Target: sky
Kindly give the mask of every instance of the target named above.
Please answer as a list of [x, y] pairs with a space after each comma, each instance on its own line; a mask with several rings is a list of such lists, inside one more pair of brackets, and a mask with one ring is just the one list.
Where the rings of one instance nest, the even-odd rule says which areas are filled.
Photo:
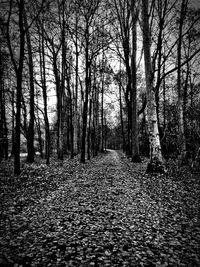
[[199, 8], [200, 8], [200, 0], [189, 0], [189, 1], [194, 7]]

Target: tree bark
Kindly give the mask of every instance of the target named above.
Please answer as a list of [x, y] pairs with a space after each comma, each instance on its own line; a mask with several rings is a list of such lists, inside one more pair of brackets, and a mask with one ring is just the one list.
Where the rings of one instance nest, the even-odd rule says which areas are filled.
[[25, 32], [23, 20], [24, 6], [24, 2], [25, 1], [21, 0], [18, 3], [18, 12], [19, 10], [18, 16], [19, 38], [19, 56], [18, 65], [14, 57], [13, 50], [11, 43], [9, 29], [10, 31], [10, 20], [12, 13], [12, 8], [13, 1], [10, 1], [10, 8], [8, 16], [7, 27], [7, 36], [8, 46], [11, 58], [11, 60], [13, 64], [17, 79], [16, 94], [16, 120], [15, 131], [14, 162], [14, 175], [19, 175], [20, 173], [20, 144], [21, 116], [21, 108], [22, 86], [22, 79], [24, 62], [25, 38]]
[[20, 139], [21, 111], [21, 106], [22, 86], [22, 76], [23, 72], [24, 56], [25, 36], [23, 22], [24, 2], [21, 0], [19, 6], [19, 19], [20, 39], [20, 50], [19, 65], [17, 71], [17, 94], [16, 109], [17, 109], [16, 113], [16, 117], [15, 136], [15, 149], [14, 168], [14, 174], [19, 176], [20, 172]]
[[[122, 96], [122, 92], [121, 83], [120, 81], [119, 88], [119, 97], [120, 111], [120, 115], [121, 127], [121, 131], [123, 143], [122, 148], [123, 146], [123, 152], [126, 152], [126, 141], [124, 129], [123, 113]], [[120, 80], [121, 78], [121, 67], [120, 69]]]
[[132, 56], [131, 60], [132, 80], [131, 96], [132, 112], [132, 162], [141, 162], [141, 159], [139, 153], [139, 149], [138, 130], [138, 124], [137, 105], [137, 70], [136, 63], [137, 43], [137, 13], [135, 5], [135, 1], [132, 0], [132, 6], [131, 4], [132, 12]]
[[3, 79], [3, 72], [4, 67], [3, 66], [1, 50], [0, 51], [0, 163], [3, 158], [7, 159], [8, 157], [8, 131], [6, 119], [6, 115], [5, 108], [6, 104], [5, 99], [5, 91]]
[[47, 94], [46, 75], [46, 69], [45, 56], [45, 52], [44, 33], [44, 23], [42, 26], [42, 35], [40, 59], [40, 72], [42, 85], [42, 89], [44, 106], [44, 112], [45, 130], [45, 154], [46, 164], [49, 165], [50, 161], [50, 131], [48, 115], [47, 104]]
[[92, 138], [93, 156], [97, 156], [98, 155], [99, 147], [99, 85], [96, 85], [96, 81], [95, 70], [94, 73], [94, 82], [93, 95], [92, 100], [93, 98], [93, 127]]
[[82, 133], [81, 152], [81, 163], [85, 163], [85, 159], [86, 143], [87, 125], [88, 110], [89, 92], [89, 88], [90, 84], [89, 75], [90, 66], [89, 57], [89, 27], [88, 22], [86, 22], [85, 37], [86, 41], [85, 54], [85, 97], [83, 105], [82, 122]]
[[152, 62], [151, 61], [151, 39], [149, 25], [148, 4], [148, 0], [142, 0], [142, 15], [143, 37], [144, 56], [145, 66], [146, 89], [147, 97], [147, 108], [148, 130], [149, 134], [150, 156], [150, 160], [147, 167], [147, 172], [164, 172], [165, 170], [164, 161], [161, 150], [160, 139], [158, 128], [158, 125], [156, 107], [155, 94], [153, 84]]
[[58, 61], [57, 52], [54, 51], [54, 48], [53, 50], [53, 70], [55, 79], [56, 87], [57, 106], [57, 153], [58, 159], [63, 160], [63, 122], [62, 118], [63, 112], [63, 89], [61, 84], [58, 66], [59, 65], [57, 61]]
[[35, 122], [38, 135], [39, 149], [40, 155], [42, 159], [44, 158], [43, 153], [43, 149], [42, 134], [39, 115], [38, 109], [36, 109], [37, 115], [35, 118], [36, 122]]
[[74, 131], [74, 138], [73, 136], [74, 142], [73, 142], [74, 147], [73, 150], [75, 155], [79, 154], [78, 153], [78, 78], [79, 60], [78, 42], [78, 9], [76, 5], [76, 25], [75, 32], [76, 36], [75, 37], [75, 45], [76, 53], [75, 60], [76, 64], [75, 69], [75, 87], [74, 104], [74, 116], [73, 121]]
[[184, 93], [182, 88], [181, 77], [181, 68], [182, 48], [182, 40], [183, 26], [186, 13], [187, 9], [187, 4], [188, 0], [182, 0], [181, 7], [180, 17], [179, 22], [179, 37], [177, 45], [177, 81], [178, 99], [177, 103], [178, 109], [178, 125], [179, 129], [178, 142], [179, 151], [181, 160], [180, 164], [184, 163], [185, 162], [187, 153], [185, 132], [184, 113]]
[[29, 60], [28, 64], [29, 70], [30, 90], [29, 107], [30, 105], [29, 115], [30, 113], [29, 124], [27, 134], [27, 147], [28, 153], [27, 158], [27, 162], [31, 163], [34, 162], [35, 151], [34, 148], [34, 120], [35, 116], [34, 114], [35, 98], [34, 91], [35, 93], [34, 84], [34, 72], [33, 67], [32, 48], [31, 39], [28, 27], [27, 19], [25, 11], [24, 12], [24, 23], [27, 30], [26, 31], [26, 35], [28, 54], [28, 60]]
[[90, 148], [91, 144], [91, 129], [92, 113], [92, 99], [90, 99], [89, 104], [89, 117], [88, 128], [88, 132], [87, 141], [88, 139], [87, 144], [88, 144], [87, 149], [87, 155], [88, 155], [87, 159], [90, 160], [91, 156], [90, 150], [91, 152], [91, 146]]
[[[68, 106], [69, 112], [69, 128], [68, 126], [69, 132], [69, 138], [68, 138], [71, 142], [70, 147], [69, 145], [71, 152], [71, 159], [75, 158], [74, 157], [74, 129], [73, 120], [74, 122], [73, 113], [73, 102], [72, 91], [70, 87], [71, 87], [70, 79], [70, 75], [71, 71], [70, 70], [70, 66], [67, 66], [66, 64], [66, 73], [67, 85], [67, 89], [69, 97], [68, 103], [69, 107]], [[63, 125], [64, 127], [64, 123], [63, 121]], [[63, 117], [64, 119], [64, 114]]]
[[102, 70], [101, 77], [102, 81], [100, 82], [102, 82], [101, 85], [101, 152], [105, 151], [104, 150], [104, 137], [105, 139], [104, 130], [104, 73], [103, 69], [104, 63], [104, 54], [103, 52], [102, 64], [102, 68], [101, 66]]

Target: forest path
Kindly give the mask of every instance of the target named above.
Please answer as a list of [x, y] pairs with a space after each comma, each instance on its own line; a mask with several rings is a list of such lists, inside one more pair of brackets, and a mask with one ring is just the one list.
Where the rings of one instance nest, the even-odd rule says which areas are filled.
[[[0, 244], [0, 266], [13, 266], [15, 262], [17, 266], [116, 266], [188, 266], [188, 263], [198, 266], [199, 262], [199, 240], [198, 235], [200, 231], [195, 224], [191, 227], [192, 218], [188, 219], [178, 196], [174, 190], [172, 195], [166, 195], [165, 188], [169, 191], [169, 187], [179, 192], [176, 183], [169, 181], [163, 176], [149, 176], [144, 173], [146, 164], [133, 164], [120, 152], [110, 150], [85, 164], [80, 164], [74, 161], [66, 161], [50, 167], [42, 166], [38, 169], [29, 169], [27, 181], [31, 184], [30, 176], [35, 177], [35, 187], [27, 183], [27, 188], [20, 189], [17, 196], [6, 202], [3, 214], [5, 219], [1, 221]], [[59, 182], [52, 190], [52, 179]], [[178, 188], [182, 190], [180, 183]], [[22, 177], [26, 177], [24, 172]], [[10, 205], [13, 200], [14, 204]]]

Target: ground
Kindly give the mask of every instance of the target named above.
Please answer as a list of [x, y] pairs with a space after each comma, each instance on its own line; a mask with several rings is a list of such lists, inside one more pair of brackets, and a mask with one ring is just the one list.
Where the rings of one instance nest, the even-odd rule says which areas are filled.
[[80, 164], [78, 160], [65, 159], [63, 162], [52, 159], [50, 166], [38, 162], [30, 165], [24, 164], [22, 174], [17, 178], [13, 178], [8, 171], [9, 162], [3, 162], [0, 167], [1, 172], [0, 181], [1, 188], [0, 195], [1, 206], [0, 229], [0, 266], [12, 266], [16, 267], [23, 266], [155, 266], [159, 267], [174, 266], [200, 266], [200, 251], [199, 182], [198, 174], [193, 175], [186, 169], [178, 169], [171, 163], [169, 172], [163, 175], [153, 174], [145, 174], [147, 160], [143, 159], [142, 163], [133, 163], [120, 152], [111, 150], [93, 159], [85, 164]]

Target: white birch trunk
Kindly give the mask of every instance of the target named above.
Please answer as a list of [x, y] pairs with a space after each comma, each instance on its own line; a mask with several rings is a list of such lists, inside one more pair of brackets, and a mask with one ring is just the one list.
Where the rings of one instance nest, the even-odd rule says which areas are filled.
[[143, 38], [144, 55], [145, 67], [146, 87], [147, 101], [147, 113], [148, 129], [149, 135], [150, 157], [150, 161], [147, 168], [147, 171], [153, 172], [155, 171], [162, 172], [165, 170], [164, 165], [164, 161], [162, 156], [158, 126], [156, 107], [155, 94], [153, 84], [153, 78], [151, 58], [151, 39], [149, 25], [148, 4], [148, 0], [142, 0], [142, 10]]

